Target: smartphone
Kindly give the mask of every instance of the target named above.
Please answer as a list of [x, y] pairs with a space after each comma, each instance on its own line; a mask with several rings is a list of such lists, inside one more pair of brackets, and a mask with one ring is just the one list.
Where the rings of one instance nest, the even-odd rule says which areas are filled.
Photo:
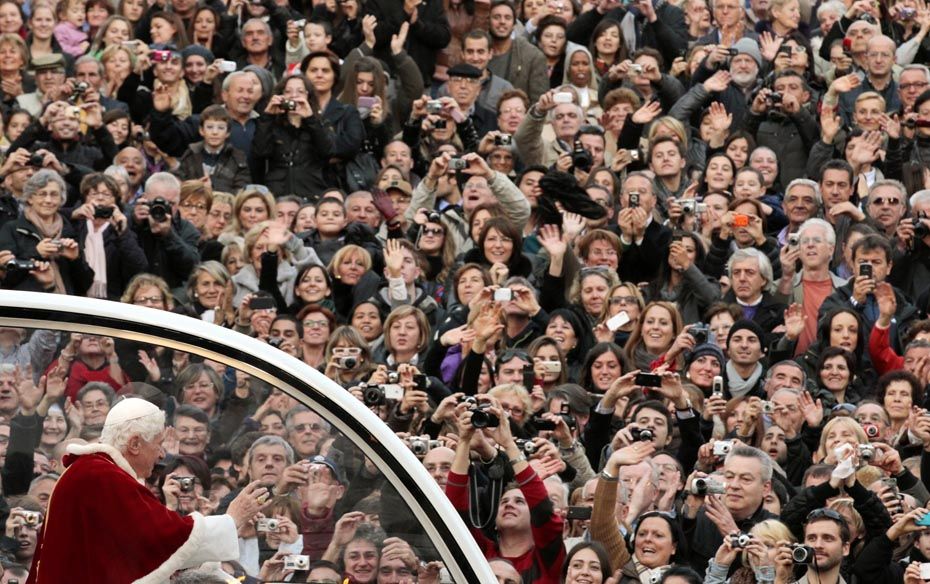
[[377, 103], [377, 99], [374, 97], [370, 97], [362, 96], [358, 97], [357, 104], [358, 108], [362, 108], [370, 110]]
[[[930, 527], [930, 513], [926, 514], [922, 518], [915, 521], [915, 525], [921, 526]], [[923, 564], [926, 566], [930, 566], [930, 564]]]
[[660, 375], [648, 373], [638, 373], [635, 377], [635, 385], [643, 387], [654, 387], [656, 388], [661, 387], [662, 379]]
[[568, 92], [559, 92], [554, 95], [553, 98], [554, 103], [559, 104], [569, 104], [573, 102], [573, 97], [572, 93]]
[[571, 506], [567, 508], [566, 519], [571, 520], [590, 520], [592, 515], [592, 507], [584, 506]]
[[275, 302], [273, 298], [265, 296], [256, 296], [251, 299], [249, 304], [249, 308], [253, 310], [267, 310], [276, 308]]
[[873, 278], [873, 269], [870, 263], [859, 263], [859, 276], [865, 278]]
[[615, 332], [630, 322], [629, 315], [625, 311], [621, 311], [606, 321], [606, 325], [611, 332]]
[[526, 390], [531, 392], [533, 388], [536, 384], [536, 377], [534, 369], [533, 364], [526, 364], [523, 369], [523, 385], [526, 389]]
[[[930, 563], [920, 563], [920, 578], [925, 581], [930, 581]], [[919, 521], [916, 525], [922, 525]]]
[[513, 298], [513, 294], [511, 289], [507, 288], [499, 288], [494, 291], [493, 300], [499, 302], [510, 302]]
[[562, 369], [561, 362], [559, 361], [542, 361], [543, 369], [546, 373], [561, 373]]
[[221, 72], [225, 73], [229, 73], [237, 71], [237, 65], [235, 61], [227, 60], [221, 60], [218, 66]]

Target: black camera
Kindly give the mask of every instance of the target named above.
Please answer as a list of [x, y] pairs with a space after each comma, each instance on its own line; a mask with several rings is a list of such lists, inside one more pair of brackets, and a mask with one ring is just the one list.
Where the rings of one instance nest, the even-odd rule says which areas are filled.
[[629, 208], [635, 208], [640, 206], [640, 193], [636, 191], [631, 191], [628, 196], [629, 202]]
[[740, 533], [738, 534], [734, 534], [730, 536], [730, 544], [732, 548], [737, 549], [742, 549], [749, 543], [752, 538], [751, 534], [745, 533]]
[[75, 84], [73, 88], [72, 92], [68, 99], [69, 103], [74, 104], [80, 99], [81, 99], [87, 90], [90, 89], [90, 85], [86, 82], [82, 81]]
[[447, 121], [444, 119], [440, 119], [433, 122], [433, 128], [436, 129], [446, 129], [447, 127]]
[[420, 391], [428, 391], [431, 386], [431, 381], [428, 375], [424, 374], [413, 374], [413, 381], [416, 389]]
[[917, 239], [922, 239], [930, 234], [930, 228], [920, 220], [928, 218], [925, 212], [919, 212], [914, 220], [914, 237]]
[[150, 140], [150, 134], [146, 131], [139, 131], [134, 134], [134, 140], [139, 143], [145, 142]]
[[868, 13], [863, 13], [859, 16], [858, 20], [866, 22], [870, 24], [877, 24], [875, 17]]
[[268, 344], [273, 347], [277, 348], [281, 347], [284, 341], [284, 337], [270, 337], [268, 340]]
[[495, 414], [488, 411], [490, 404], [485, 402], [471, 408], [472, 414], [471, 422], [474, 428], [492, 428], [500, 426], [500, 418]]
[[149, 204], [149, 213], [153, 220], [161, 223], [162, 222], [168, 221], [171, 213], [171, 208], [168, 202], [163, 197], [155, 197]]
[[6, 271], [10, 272], [21, 271], [30, 271], [36, 269], [36, 263], [34, 260], [30, 260], [14, 258], [6, 263], [5, 266]]
[[387, 404], [388, 400], [393, 400], [398, 401], [403, 398], [403, 389], [399, 386], [395, 384], [387, 384], [383, 385], [367, 385], [363, 387], [363, 401], [366, 406], [379, 406]]
[[432, 223], [436, 223], [436, 224], [440, 223], [440, 219], [441, 217], [439, 213], [435, 212], [429, 212], [427, 216], [427, 221]]
[[37, 153], [35, 153], [30, 155], [28, 163], [28, 166], [40, 167], [44, 166], [44, 156]]
[[781, 104], [783, 100], [783, 95], [779, 92], [772, 91], [768, 96], [768, 101], [775, 105]]
[[296, 101], [292, 100], [285, 100], [282, 104], [282, 108], [284, 111], [291, 112], [295, 111], [297, 107]]
[[109, 219], [113, 216], [115, 208], [111, 206], [95, 206], [94, 211], [94, 218]]
[[572, 164], [574, 168], [587, 172], [591, 169], [594, 163], [593, 158], [589, 152], [585, 149], [580, 140], [576, 140], [571, 155]]
[[510, 146], [512, 143], [512, 136], [508, 134], [503, 134], [494, 137], [494, 144], [497, 146]]
[[180, 492], [185, 493], [193, 492], [195, 484], [195, 477], [175, 477], [175, 479], [178, 483]]
[[634, 428], [636, 427], [630, 429], [630, 434], [633, 441], [652, 441], [655, 437], [654, 433], [651, 429], [647, 428]]
[[531, 440], [525, 439], [516, 439], [515, 442], [517, 448], [527, 457], [529, 457], [535, 453], [537, 449], [536, 445]]
[[814, 549], [810, 546], [799, 544], [792, 544], [792, 549], [791, 554], [793, 563], [799, 565], [812, 564], [814, 557]]
[[704, 344], [708, 342], [710, 333], [709, 325], [702, 323], [696, 323], [690, 327], [688, 331], [689, 335], [693, 337], [696, 345]]

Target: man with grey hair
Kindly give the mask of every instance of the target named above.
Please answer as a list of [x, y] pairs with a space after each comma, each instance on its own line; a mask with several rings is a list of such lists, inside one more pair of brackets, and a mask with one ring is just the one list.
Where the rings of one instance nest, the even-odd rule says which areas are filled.
[[146, 182], [143, 195], [137, 201], [132, 211], [132, 227], [149, 262], [148, 272], [162, 277], [171, 288], [183, 286], [195, 265], [200, 261], [198, 249], [200, 233], [192, 224], [181, 218], [177, 211], [180, 195], [180, 183], [174, 175], [166, 172], [154, 173]]
[[901, 182], [891, 179], [882, 179], [873, 183], [869, 191], [866, 209], [870, 222], [880, 233], [890, 238], [894, 236], [900, 221], [907, 211], [907, 189]]
[[[835, 248], [836, 238], [834, 228], [823, 219], [813, 218], [804, 222], [795, 234], [781, 250], [780, 255], [782, 274], [775, 297], [778, 301], [789, 305], [788, 314], [792, 317], [785, 323], [796, 325], [787, 327], [785, 338], [796, 343], [794, 355], [802, 355], [817, 338], [817, 317], [821, 304], [835, 289], [844, 285], [846, 280], [830, 272], [830, 264]], [[799, 263], [802, 269], [795, 270]]]
[[[737, 249], [731, 256], [727, 264], [727, 270], [730, 280], [730, 289], [724, 297], [724, 301], [739, 304], [743, 311], [743, 318], [754, 322], [770, 335], [773, 330], [782, 324], [785, 305], [774, 297], [775, 283], [772, 264], [764, 253], [754, 248]], [[772, 340], [767, 336], [763, 339], [764, 346], [768, 346], [768, 341]]]
[[[241, 69], [248, 65], [256, 65], [273, 73], [275, 81], [281, 79], [285, 71], [284, 46], [280, 41], [280, 47], [274, 47], [276, 40], [269, 24], [260, 18], [250, 18], [243, 26], [240, 34], [242, 47], [244, 54], [238, 59], [237, 68]], [[288, 18], [288, 14], [284, 13], [284, 19]]]
[[713, 557], [723, 542], [723, 535], [735, 532], [748, 532], [754, 526], [764, 520], [778, 518], [763, 507], [764, 498], [772, 490], [773, 463], [768, 454], [756, 448], [745, 445], [736, 445], [725, 458], [723, 469], [724, 494], [700, 496], [692, 494], [687, 497], [683, 514], [682, 526], [686, 537], [692, 544], [690, 562], [691, 566], [703, 573], [706, 568], [709, 559]]
[[[543, 94], [531, 108], [520, 124], [514, 136], [514, 140], [521, 159], [526, 166], [541, 164], [548, 166], [554, 165], [560, 156], [572, 151], [574, 137], [584, 121], [584, 112], [576, 102], [564, 103], [556, 103], [555, 98], [557, 91], [553, 89]], [[547, 122], [551, 124], [555, 137], [554, 141], [543, 139], [543, 131]]]
[[[903, 113], [908, 113], [912, 111], [915, 102], [918, 96], [930, 87], [930, 69], [926, 65], [918, 64], [911, 64], [904, 67], [899, 75], [898, 84], [898, 95], [900, 99]], [[899, 55], [911, 41], [901, 45], [898, 50]], [[900, 56], [898, 62], [901, 63]]]
[[777, 240], [781, 247], [788, 243], [789, 234], [797, 233], [798, 229], [806, 220], [819, 216], [822, 206], [822, 197], [819, 187], [814, 180], [799, 178], [790, 182], [785, 191], [783, 206], [785, 216], [788, 220], [788, 225], [779, 232]]
[[167, 581], [176, 571], [198, 566], [207, 561], [227, 561], [239, 558], [238, 532], [253, 519], [269, 496], [268, 490], [255, 483], [248, 485], [230, 504], [226, 515], [205, 517], [196, 512], [184, 517], [166, 507], [149, 490], [144, 481], [150, 477], [157, 462], [164, 458], [165, 413], [150, 402], [130, 397], [115, 405], [108, 414], [99, 444], [70, 445], [65, 462], [67, 469], [55, 486], [45, 518], [40, 517], [41, 533], [30, 573], [30, 582], [41, 584], [68, 582], [122, 582], [155, 583]]

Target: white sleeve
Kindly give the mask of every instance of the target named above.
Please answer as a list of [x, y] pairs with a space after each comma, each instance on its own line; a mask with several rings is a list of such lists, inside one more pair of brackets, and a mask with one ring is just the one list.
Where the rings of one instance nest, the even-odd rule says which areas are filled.
[[234, 521], [230, 515], [220, 515], [216, 516], [197, 517], [194, 522], [203, 521], [203, 531], [198, 535], [201, 535], [201, 544], [194, 552], [187, 563], [189, 567], [195, 567], [205, 562], [212, 561], [226, 561], [238, 559], [240, 553], [237, 529]]

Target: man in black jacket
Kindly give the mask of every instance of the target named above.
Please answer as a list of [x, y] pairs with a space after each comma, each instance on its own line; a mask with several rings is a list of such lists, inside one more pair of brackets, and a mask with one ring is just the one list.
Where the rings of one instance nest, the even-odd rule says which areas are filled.
[[777, 517], [763, 507], [764, 498], [772, 489], [773, 463], [767, 453], [750, 446], [740, 445], [733, 448], [727, 457], [723, 467], [723, 481], [726, 485], [724, 495], [705, 495], [688, 494], [682, 513], [682, 528], [691, 544], [690, 565], [701, 574], [705, 572], [708, 561], [722, 544], [723, 537], [735, 532], [747, 532], [759, 522]]
[[649, 281], [656, 277], [663, 262], [667, 261], [668, 249], [671, 242], [671, 230], [654, 219], [653, 212], [657, 203], [652, 179], [644, 172], [634, 172], [629, 174], [623, 184], [621, 195], [621, 209], [618, 216], [618, 223], [623, 249], [619, 274], [622, 281], [639, 282]]
[[366, 4], [366, 11], [377, 18], [378, 25], [375, 30], [376, 40], [376, 55], [386, 64], [394, 61], [390, 58], [390, 44], [392, 36], [398, 34], [402, 22], [409, 22], [410, 26], [406, 50], [419, 66], [424, 80], [428, 86], [433, 77], [438, 52], [449, 44], [451, 37], [451, 30], [444, 12], [442, 0], [369, 0]]

